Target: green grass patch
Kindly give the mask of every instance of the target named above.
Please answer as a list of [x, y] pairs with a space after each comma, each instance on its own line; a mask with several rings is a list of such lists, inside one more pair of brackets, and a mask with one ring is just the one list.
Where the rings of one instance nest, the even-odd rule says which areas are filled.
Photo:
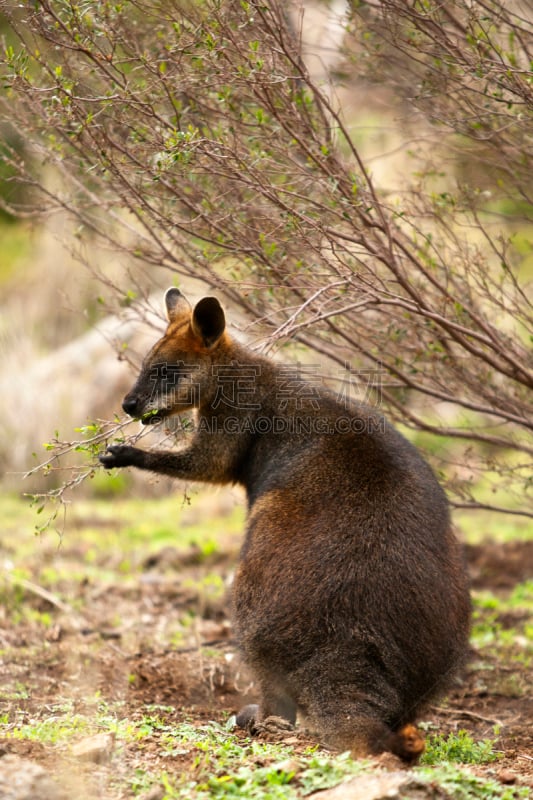
[[[169, 736], [174, 727], [162, 717], [152, 713], [141, 715], [138, 720], [120, 716], [123, 704], [119, 703], [110, 705], [101, 701], [96, 697], [87, 702], [87, 713], [73, 713], [73, 703], [67, 700], [49, 709], [46, 717], [36, 719], [20, 724], [15, 711], [12, 719], [8, 713], [0, 722], [0, 736], [13, 739], [38, 741], [43, 744], [54, 745], [74, 742], [85, 736], [100, 733], [113, 733], [119, 741], [139, 742], [148, 737], [165, 733]], [[26, 698], [29, 694], [20, 694], [20, 698]]]
[[470, 735], [465, 730], [461, 730], [456, 733], [451, 733], [446, 737], [431, 734], [426, 741], [426, 748], [421, 760], [421, 764], [433, 765], [445, 763], [474, 764], [485, 764], [496, 760], [502, 755], [494, 749], [495, 740], [486, 739], [479, 742], [474, 741]]
[[[295, 756], [292, 749], [281, 745], [263, 744], [247, 740], [238, 740], [221, 727], [210, 724], [199, 729], [191, 726], [181, 726], [172, 737], [180, 744], [200, 751], [188, 772], [176, 773], [168, 770], [157, 773], [137, 769], [129, 784], [130, 791], [140, 795], [156, 786], [161, 786], [163, 800], [206, 800], [229, 797], [256, 800], [298, 800], [319, 791], [336, 786], [356, 776], [375, 773], [375, 766], [367, 761], [355, 761], [347, 753], [338, 755], [315, 752]], [[480, 778], [450, 762], [436, 766], [424, 766], [413, 769], [414, 775], [422, 781], [441, 788], [456, 800], [518, 800], [529, 796], [527, 788], [507, 787], [495, 781]], [[482, 743], [467, 742], [462, 735], [462, 756], [475, 754], [476, 760], [469, 763], [487, 763], [487, 759], [494, 760], [489, 754], [490, 746]], [[170, 753], [177, 756], [184, 752], [179, 747]]]
[[57, 744], [67, 742], [96, 731], [95, 725], [89, 720], [81, 715], [67, 715], [51, 716], [45, 719], [34, 721], [18, 726], [4, 726], [3, 736], [15, 739], [37, 741], [43, 744]]
[[[93, 717], [73, 713], [68, 703], [50, 709], [48, 717], [23, 724], [9, 723], [3, 716], [0, 720], [0, 736], [37, 741], [44, 745], [63, 746], [93, 733], [113, 732], [119, 742], [136, 742], [142, 752], [144, 740], [150, 739], [152, 753], [155, 739], [158, 744], [160, 757], [169, 759], [169, 769], [152, 771], [136, 768], [127, 778], [117, 777], [112, 783], [139, 796], [157, 786], [161, 787], [163, 800], [208, 800], [213, 798], [232, 797], [253, 800], [297, 800], [318, 791], [336, 786], [352, 777], [375, 772], [375, 765], [368, 761], [355, 761], [346, 753], [338, 755], [320, 752], [315, 747], [297, 755], [292, 746], [268, 743], [236, 736], [231, 730], [231, 719], [226, 726], [212, 722], [198, 727], [191, 722], [176, 723], [164, 715], [173, 712], [173, 707], [145, 707], [144, 713], [134, 720], [118, 716], [108, 704], [99, 704], [95, 697], [95, 713]], [[430, 738], [423, 766], [413, 769], [414, 774], [423, 781], [440, 786], [456, 800], [515, 800], [528, 797], [527, 789], [503, 786], [495, 781], [482, 779], [454, 766], [452, 762], [467, 764], [486, 764], [499, 757], [491, 741], [475, 742], [463, 731], [456, 735]], [[170, 763], [181, 757], [187, 757], [187, 770], [174, 769]]]
[[337, 785], [345, 779], [372, 770], [369, 762], [355, 761], [346, 754], [337, 755], [309, 752], [295, 756], [293, 748], [280, 744], [270, 744], [236, 737], [222, 726], [212, 723], [199, 728], [189, 725], [180, 725], [174, 732], [163, 737], [170, 756], [174, 757], [185, 752], [198, 751], [187, 774], [165, 771], [157, 774], [137, 770], [129, 787], [136, 793], [141, 793], [156, 785], [163, 787], [165, 800], [205, 800], [209, 798], [230, 797], [263, 800], [294, 800]]
[[531, 795], [528, 787], [504, 786], [496, 781], [479, 778], [471, 773], [448, 764], [434, 768], [420, 768], [416, 770], [419, 776], [431, 784], [436, 784], [444, 790], [454, 800], [518, 800], [522, 798], [527, 799]]
[[533, 581], [529, 580], [518, 584], [509, 592], [498, 594], [485, 590], [472, 592], [473, 608], [471, 643], [480, 653], [503, 659], [507, 663], [518, 662], [527, 666], [533, 659], [533, 625], [531, 621], [533, 612]]
[[117, 578], [116, 563], [122, 564], [118, 574], [125, 576], [130, 572], [137, 572], [140, 566], [139, 553], [142, 549], [142, 560], [168, 546], [183, 549], [193, 546], [198, 549], [199, 561], [227, 548], [238, 549], [244, 528], [245, 509], [237, 505], [229, 512], [203, 511], [202, 497], [195, 497], [191, 506], [184, 504], [182, 493], [163, 498], [149, 499], [80, 500], [67, 507], [66, 514], [56, 521], [57, 529], [52, 528], [36, 535], [35, 524], [40, 518], [28, 500], [14, 495], [0, 495], [0, 512], [2, 516], [2, 535], [0, 539], [0, 555], [17, 570], [24, 564], [25, 578], [32, 578], [27, 567], [33, 562], [40, 562], [39, 577], [46, 584], [73, 577], [70, 566], [66, 566], [67, 572], [59, 574], [57, 567], [47, 564], [59, 551], [64, 560], [72, 553], [80, 580], [94, 569], [100, 580], [106, 567], [110, 567], [109, 578]]
[[[482, 543], [486, 538], [498, 543], [514, 541], [529, 541], [533, 536], [533, 524], [530, 518], [509, 514], [499, 514], [486, 510], [464, 510], [458, 509], [453, 512], [453, 521], [460, 533], [462, 540], [473, 545]], [[494, 498], [490, 498], [493, 503]]]
[[0, 260], [0, 283], [6, 283], [14, 276], [17, 268], [21, 263], [30, 257], [34, 246], [32, 240], [31, 232], [27, 225], [4, 219], [0, 217], [0, 239], [2, 243], [2, 257]]

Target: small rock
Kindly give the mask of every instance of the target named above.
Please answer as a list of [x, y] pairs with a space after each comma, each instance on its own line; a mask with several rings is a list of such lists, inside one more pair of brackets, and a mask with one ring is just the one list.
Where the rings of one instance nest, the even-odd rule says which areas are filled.
[[283, 743], [287, 745], [294, 745], [298, 744], [300, 740], [298, 736], [294, 735], [294, 736], [283, 737]]
[[141, 796], [140, 800], [163, 800], [166, 793], [166, 791], [164, 787], [160, 785], [157, 785], [152, 787], [149, 791]]
[[399, 771], [403, 769], [405, 773], [405, 763], [397, 756], [391, 752], [386, 751], [374, 757], [374, 760], [380, 769], [386, 771]]
[[300, 763], [295, 759], [286, 759], [286, 760], [273, 764], [273, 769], [279, 772], [283, 772], [289, 774], [296, 775], [300, 770]]
[[48, 630], [45, 636], [46, 640], [52, 643], [57, 643], [62, 639], [63, 635], [63, 631], [62, 626], [56, 623]]
[[89, 761], [100, 764], [110, 760], [114, 749], [115, 741], [115, 737], [114, 733], [103, 733], [85, 738], [71, 747], [71, 752], [74, 757], [80, 760]]
[[513, 772], [507, 769], [503, 769], [498, 772], [496, 776], [499, 782], [506, 784], [513, 784], [517, 782], [517, 775]]
[[51, 800], [66, 800], [63, 792], [42, 766], [32, 761], [8, 754], [0, 758], [0, 799], [5, 800]]
[[412, 773], [404, 772], [382, 772], [359, 776], [349, 780], [331, 789], [317, 792], [310, 796], [316, 800], [441, 800], [450, 797], [437, 788], [420, 780]]

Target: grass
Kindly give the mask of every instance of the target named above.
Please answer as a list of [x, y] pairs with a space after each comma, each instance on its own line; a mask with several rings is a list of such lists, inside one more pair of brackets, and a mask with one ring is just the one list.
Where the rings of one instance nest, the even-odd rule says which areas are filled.
[[[200, 729], [184, 726], [172, 735], [180, 744], [192, 742], [200, 752], [194, 764], [195, 779], [191, 781], [165, 773], [153, 774], [138, 770], [131, 785], [134, 790], [145, 790], [156, 785], [164, 787], [164, 800], [187, 800], [192, 797], [201, 800], [220, 797], [253, 798], [260, 800], [275, 800], [279, 798], [294, 800], [337, 785], [356, 776], [373, 774], [376, 768], [368, 761], [355, 761], [346, 753], [335, 756], [314, 752], [296, 756], [291, 748], [245, 740], [237, 740], [223, 728], [211, 724]], [[433, 736], [428, 751], [434, 767], [423, 766], [413, 769], [413, 775], [421, 781], [446, 790], [454, 800], [497, 800], [514, 800], [528, 797], [528, 789], [505, 787], [495, 781], [482, 779], [455, 765], [490, 763], [499, 757], [490, 741], [476, 743], [464, 732], [444, 738]]]
[[[38, 517], [29, 500], [12, 495], [0, 496], [0, 507], [2, 514], [2, 538], [0, 542], [6, 553], [5, 561], [10, 563], [9, 550], [16, 551], [17, 568], [21, 569], [29, 559], [45, 554], [76, 549], [76, 561], [80, 569], [90, 572], [93, 565], [98, 569], [98, 576], [102, 575], [102, 566], [108, 563], [112, 566], [111, 576], [116, 577], [117, 558], [126, 568], [122, 573], [136, 572], [142, 567], [138, 554], [142, 547], [142, 562], [167, 545], [179, 549], [198, 547], [198, 559], [213, 557], [220, 550], [225, 551], [229, 543], [237, 548], [244, 525], [244, 510], [236, 504], [232, 510], [217, 511], [210, 502], [204, 513], [202, 500], [197, 500], [193, 509], [184, 503], [183, 496], [179, 495], [156, 499], [115, 498], [111, 501], [99, 499], [77, 501], [66, 507], [66, 517], [58, 517], [56, 525], [45, 532], [37, 534], [35, 528]], [[53, 582], [61, 578], [61, 574], [50, 572], [50, 566], [45, 566], [41, 577], [46, 582], [47, 570]]]
[[34, 246], [32, 241], [31, 232], [26, 224], [16, 224], [0, 216], [0, 239], [2, 242], [2, 258], [0, 262], [0, 285], [4, 284], [14, 277], [19, 266], [25, 262], [32, 252]]
[[[120, 717], [120, 704], [114, 708], [94, 697], [95, 713], [89, 717], [74, 713], [68, 702], [50, 708], [48, 717], [21, 725], [0, 719], [0, 730], [4, 737], [31, 740], [58, 748], [93, 733], [113, 732], [118, 742], [115, 759], [120, 759], [123, 745], [136, 742], [142, 754], [143, 743], [149, 741], [152, 750], [156, 742], [162, 758], [170, 760], [168, 769], [153, 770], [136, 767], [128, 777], [115, 780], [116, 787], [124, 790], [125, 786], [137, 797], [157, 786], [164, 788], [163, 800], [204, 800], [221, 797], [247, 798], [261, 800], [294, 800], [337, 785], [352, 777], [373, 774], [376, 768], [367, 760], [354, 761], [347, 753], [338, 755], [321, 753], [315, 747], [297, 754], [292, 746], [273, 744], [236, 736], [231, 730], [231, 719], [226, 726], [212, 722], [200, 726], [188, 721], [175, 725], [165, 715], [174, 710], [171, 706], [148, 706], [137, 720]], [[440, 786], [459, 800], [491, 799], [511, 800], [528, 797], [527, 790], [504, 787], [494, 781], [479, 778], [455, 765], [490, 763], [498, 758], [491, 741], [476, 742], [462, 730], [456, 735], [430, 737], [424, 765], [413, 770], [414, 776], [424, 782]], [[187, 756], [187, 770], [174, 768]]]
[[426, 749], [421, 759], [421, 764], [433, 765], [447, 763], [474, 764], [486, 764], [497, 760], [502, 755], [495, 750], [495, 740], [486, 739], [477, 743], [465, 730], [459, 730], [457, 734], [451, 733], [446, 737], [435, 735], [429, 736], [426, 740]]
[[[58, 764], [68, 763], [71, 744], [88, 735], [110, 731], [117, 739], [110, 770], [109, 797], [139, 798], [159, 786], [162, 800], [204, 800], [222, 797], [249, 798], [253, 800], [296, 800], [354, 777], [376, 774], [374, 764], [314, 748], [262, 742], [236, 734], [230, 721], [199, 724], [195, 714], [188, 717], [173, 705], [132, 705], [131, 700], [105, 701], [93, 685], [78, 701], [69, 696], [69, 680], [59, 682], [57, 703], [41, 704], [34, 663], [53, 675], [58, 655], [45, 636], [56, 624], [58, 611], [16, 581], [17, 576], [43, 587], [81, 613], [93, 612], [82, 587], [100, 588], [101, 604], [112, 623], [122, 624], [117, 597], [133, 594], [132, 605], [136, 604], [146, 559], [166, 548], [195, 553], [194, 566], [181, 574], [177, 566], [158, 562], [157, 573], [181, 591], [192, 592], [200, 606], [219, 601], [225, 587], [220, 573], [210, 566], [238, 549], [243, 525], [243, 508], [213, 507], [213, 498], [195, 497], [190, 507], [178, 496], [154, 500], [114, 498], [77, 501], [69, 510], [66, 526], [60, 536], [52, 530], [38, 536], [34, 534], [35, 514], [26, 501], [14, 496], [0, 498], [3, 526], [0, 542], [0, 593], [3, 604], [0, 621], [9, 630], [24, 629], [27, 641], [5, 647], [0, 656], [13, 666], [13, 676], [1, 687], [0, 737], [17, 741], [39, 742], [48, 752], [57, 753]], [[412, 771], [417, 780], [439, 786], [456, 800], [516, 800], [527, 797], [527, 790], [504, 786], [486, 776], [482, 778], [467, 770], [497, 763], [500, 756], [496, 738], [475, 738], [464, 730], [444, 735], [429, 733], [423, 762]], [[531, 658], [527, 637], [532, 632], [528, 616], [533, 608], [533, 582], [526, 581], [505, 592], [475, 592], [474, 644], [478, 647], [481, 674], [485, 675], [482, 660], [492, 658]], [[178, 609], [159, 639], [153, 630], [148, 647], [187, 646], [195, 621], [195, 606]], [[105, 644], [88, 641], [76, 655], [81, 665], [99, 657]], [[2, 580], [2, 565], [15, 580]], [[126, 672], [125, 683], [135, 683], [137, 676]], [[506, 692], [523, 692], [524, 686], [506, 688]], [[129, 647], [125, 635], [119, 647]]]
[[526, 800], [531, 796], [528, 787], [504, 786], [494, 780], [481, 778], [463, 769], [457, 769], [453, 764], [447, 764], [431, 769], [427, 768], [418, 770], [421, 777], [429, 783], [440, 787], [454, 800], [517, 800], [522, 797]]
[[[367, 763], [354, 761], [345, 754], [337, 756], [312, 755], [298, 759], [291, 758], [291, 752], [284, 753], [290, 757], [278, 761], [281, 752], [269, 753], [270, 757], [279, 756], [266, 766], [242, 765], [234, 772], [208, 775], [207, 780], [200, 779], [196, 785], [197, 798], [233, 797], [247, 798], [297, 798], [338, 785], [346, 778], [368, 772], [372, 769]], [[188, 796], [178, 787], [176, 792], [168, 797], [183, 800]], [[246, 761], [244, 752], [239, 758]]]
[[[471, 642], [481, 655], [501, 659], [510, 664], [517, 662], [525, 666], [530, 665], [533, 661], [533, 581], [528, 580], [518, 584], [510, 591], [498, 595], [490, 591], [473, 591], [473, 622], [471, 636]], [[526, 687], [520, 687], [520, 683], [511, 676], [512, 680], [507, 681], [509, 689], [513, 688], [513, 697], [525, 693]]]
[[530, 541], [533, 535], [533, 521], [529, 518], [511, 514], [503, 514], [495, 515], [493, 511], [479, 510], [473, 511], [457, 509], [453, 513], [454, 524], [462, 540], [469, 544], [476, 545], [488, 539], [499, 543], [513, 541]]
[[[161, 716], [148, 710], [138, 720], [121, 716], [123, 703], [106, 704], [97, 696], [87, 703], [87, 715], [73, 712], [74, 704], [66, 700], [54, 706], [48, 707], [48, 715], [42, 719], [33, 719], [28, 723], [20, 724], [16, 721], [3, 720], [3, 734], [6, 738], [23, 739], [54, 745], [69, 743], [86, 736], [101, 733], [113, 733], [120, 742], [139, 742], [158, 733], [164, 746], [174, 727]], [[190, 737], [192, 726], [184, 726], [183, 737]], [[198, 732], [194, 730], [194, 736], [198, 736]]]

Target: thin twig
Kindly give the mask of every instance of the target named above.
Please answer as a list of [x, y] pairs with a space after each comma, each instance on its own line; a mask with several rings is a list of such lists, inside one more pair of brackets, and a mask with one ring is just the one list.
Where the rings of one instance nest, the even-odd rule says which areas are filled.
[[15, 575], [7, 570], [4, 570], [4, 576], [11, 584], [21, 587], [35, 595], [45, 600], [65, 614], [69, 616], [75, 628], [80, 629], [90, 627], [87, 621], [76, 612], [69, 604], [64, 602], [54, 594], [35, 583], [19, 576]]
[[437, 713], [455, 717], [464, 717], [494, 725], [503, 725], [504, 723], [500, 720], [492, 718], [488, 718], [478, 714], [462, 709], [448, 709], [436, 706], [431, 707]]

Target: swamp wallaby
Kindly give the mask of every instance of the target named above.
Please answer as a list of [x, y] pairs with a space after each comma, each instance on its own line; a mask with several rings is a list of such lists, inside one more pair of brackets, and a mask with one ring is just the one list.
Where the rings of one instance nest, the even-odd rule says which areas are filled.
[[196, 407], [197, 428], [190, 446], [180, 451], [146, 451], [127, 445], [110, 446], [100, 460], [106, 468], [132, 466], [186, 480], [243, 484], [247, 493], [249, 510], [246, 536], [232, 588], [233, 625], [241, 651], [254, 676], [260, 698], [258, 706], [246, 706], [236, 719], [244, 727], [274, 715], [294, 722], [299, 711], [324, 742], [359, 755], [391, 750], [405, 759], [417, 757], [424, 745], [412, 724], [422, 709], [448, 686], [467, 652], [470, 609], [467, 582], [458, 546], [452, 534], [446, 497], [425, 459], [373, 408], [340, 400], [327, 390], [310, 384], [271, 360], [257, 355], [228, 336], [224, 313], [216, 297], [205, 297], [193, 309], [177, 288], [165, 294], [169, 324], [165, 334], [148, 353], [137, 381], [122, 403], [126, 412], [148, 424]]

